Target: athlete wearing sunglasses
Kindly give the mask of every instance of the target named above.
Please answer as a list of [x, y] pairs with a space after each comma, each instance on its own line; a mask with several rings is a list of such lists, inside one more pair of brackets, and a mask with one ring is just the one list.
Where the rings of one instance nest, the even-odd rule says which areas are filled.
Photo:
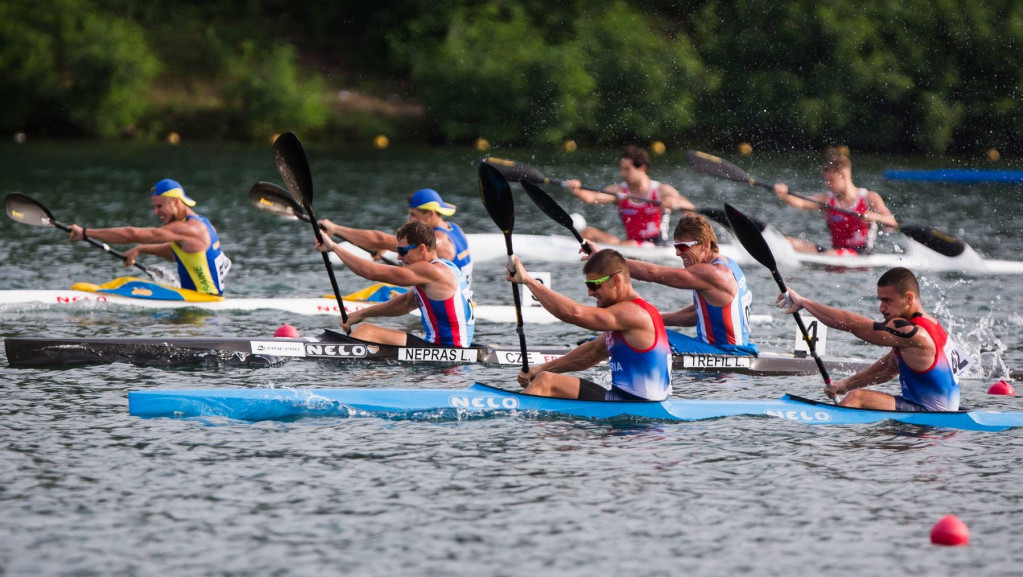
[[[444, 201], [436, 190], [425, 188], [415, 192], [408, 200], [407, 213], [409, 222], [416, 221], [428, 224], [435, 232], [436, 251], [439, 258], [452, 261], [461, 271], [471, 290], [472, 284], [472, 261], [469, 250], [467, 238], [461, 228], [457, 224], [443, 219], [456, 213], [456, 207]], [[359, 229], [339, 225], [322, 218], [318, 223], [330, 234], [337, 235], [366, 250], [378, 254], [384, 251], [395, 250], [401, 256], [414, 248], [409, 246], [399, 247], [398, 239], [392, 234], [377, 230]]]
[[692, 304], [679, 310], [662, 314], [667, 326], [696, 326], [696, 338], [673, 331], [667, 331], [675, 353], [705, 353], [747, 355], [757, 353], [758, 349], [750, 339], [749, 318], [752, 296], [741, 268], [731, 259], [719, 253], [716, 234], [703, 215], [687, 214], [681, 217], [674, 231], [676, 255], [682, 260], [683, 268], [664, 266], [633, 260], [627, 260], [628, 269], [633, 278], [692, 291]]
[[[411, 221], [398, 228], [396, 235], [396, 248], [403, 266], [383, 265], [360, 257], [335, 244], [328, 235], [323, 235], [323, 243], [317, 243], [316, 248], [322, 252], [333, 251], [352, 272], [368, 280], [410, 287], [408, 292], [395, 296], [386, 302], [349, 313], [347, 324], [342, 321], [342, 327], [354, 337], [372, 342], [405, 346], [432, 344], [444, 346], [471, 347], [474, 330], [474, 321], [471, 294], [464, 276], [453, 262], [438, 257], [434, 230], [426, 223]], [[405, 332], [362, 322], [366, 318], [378, 316], [401, 316], [419, 308], [425, 334], [422, 339]]]
[[[654, 307], [639, 297], [633, 287], [624, 258], [616, 251], [608, 249], [597, 252], [588, 259], [583, 269], [587, 291], [596, 301], [596, 306], [586, 306], [543, 285], [530, 276], [516, 256], [512, 261], [514, 270], [509, 272], [507, 278], [528, 288], [545, 309], [561, 320], [587, 329], [604, 332], [604, 338], [594, 339], [572, 350], [567, 355], [519, 373], [518, 379], [527, 394], [574, 399], [608, 401], [635, 400], [663, 400], [671, 393], [671, 353], [661, 316]], [[596, 365], [608, 358], [612, 385], [610, 391], [590, 380], [562, 373], [586, 369]]]

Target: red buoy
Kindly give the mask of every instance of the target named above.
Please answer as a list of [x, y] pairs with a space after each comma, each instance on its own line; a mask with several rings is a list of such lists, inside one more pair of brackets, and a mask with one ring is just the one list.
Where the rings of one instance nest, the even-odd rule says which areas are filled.
[[991, 385], [987, 392], [989, 395], [1000, 395], [1015, 396], [1015, 391], [1011, 384], [1004, 380], [1001, 380]]
[[931, 533], [931, 542], [938, 545], [957, 546], [967, 545], [969, 542], [969, 530], [966, 524], [954, 515], [950, 514], [940, 519], [933, 527]]
[[285, 323], [276, 329], [273, 335], [276, 339], [278, 337], [293, 338], [299, 338], [299, 330], [289, 324]]

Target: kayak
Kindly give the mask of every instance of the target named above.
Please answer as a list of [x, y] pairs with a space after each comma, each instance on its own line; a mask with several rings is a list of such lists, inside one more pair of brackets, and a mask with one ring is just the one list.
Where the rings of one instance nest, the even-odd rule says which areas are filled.
[[[19, 368], [80, 366], [121, 362], [138, 366], [183, 367], [218, 365], [259, 367], [274, 366], [296, 360], [329, 361], [345, 363], [368, 362], [446, 365], [482, 363], [509, 366], [521, 366], [522, 359], [519, 347], [488, 345], [464, 348], [448, 347], [402, 347], [362, 341], [328, 328], [316, 338], [182, 337], [172, 338], [123, 337], [83, 338], [5, 338], [4, 347], [10, 366]], [[673, 354], [673, 367], [677, 370], [700, 372], [722, 372], [761, 375], [810, 375], [818, 371], [812, 358], [786, 353], [763, 352], [756, 356], [692, 353]], [[573, 347], [565, 345], [527, 349], [528, 364], [537, 365], [567, 354]], [[865, 359], [829, 358], [824, 364], [830, 371], [855, 372], [871, 366], [874, 361]]]
[[[525, 262], [580, 262], [579, 242], [572, 237], [563, 235], [547, 235], [513, 234], [514, 253]], [[466, 235], [472, 257], [474, 263], [494, 261], [507, 259], [507, 249], [503, 234], [491, 233], [471, 233]], [[673, 246], [641, 246], [615, 245], [603, 247], [615, 249], [627, 258], [667, 264], [680, 262]], [[790, 266], [799, 266], [796, 254], [784, 236], [770, 226], [765, 229], [765, 236], [777, 256], [779, 263]], [[719, 242], [719, 249], [722, 254], [731, 258], [741, 265], [755, 263], [754, 259], [739, 244]], [[341, 242], [344, 248], [364, 258], [372, 258], [369, 252], [347, 242]], [[386, 251], [379, 257], [396, 261], [396, 255], [390, 251]], [[343, 266], [339, 258], [331, 252], [332, 263]]]
[[348, 417], [368, 416], [409, 419], [455, 419], [513, 414], [531, 416], [564, 416], [589, 419], [616, 419], [670, 421], [693, 421], [738, 416], [762, 416], [808, 424], [854, 425], [875, 423], [889, 420], [918, 425], [981, 431], [996, 431], [1023, 426], [1023, 412], [964, 411], [950, 412], [907, 412], [852, 409], [817, 402], [788, 394], [778, 399], [741, 399], [707, 400], [671, 399], [660, 402], [608, 402], [569, 400], [527, 395], [477, 383], [465, 389], [282, 389], [250, 388], [171, 390], [131, 390], [128, 395], [129, 415], [141, 417], [201, 418], [218, 417], [244, 421], [287, 420], [305, 417]]
[[[869, 255], [830, 255], [810, 253], [797, 253], [783, 235], [771, 226], [767, 226], [762, 233], [772, 252], [779, 267], [789, 269], [808, 266], [843, 269], [907, 267], [915, 271], [954, 272], [971, 275], [994, 275], [1023, 274], [1023, 262], [984, 258], [968, 245], [959, 256], [948, 257], [906, 237], [899, 253], [877, 253]], [[513, 235], [515, 254], [526, 262], [579, 262], [579, 243], [572, 237], [555, 235]], [[467, 234], [474, 263], [507, 258], [503, 234]], [[679, 262], [672, 246], [610, 246], [629, 258], [669, 264]], [[721, 253], [731, 258], [741, 265], [750, 265], [756, 262], [740, 245], [725, 243], [720, 245]], [[370, 259], [368, 253], [348, 243], [345, 248]]]
[[[187, 300], [183, 298], [175, 298], [173, 290], [151, 290], [157, 283], [129, 277], [123, 277], [105, 285], [89, 285], [85, 283], [76, 283], [77, 290], [0, 290], [0, 310], [16, 310], [35, 306], [68, 308], [99, 307], [113, 305], [149, 309], [176, 309], [187, 308], [213, 312], [266, 310], [278, 310], [294, 314], [340, 316], [340, 309], [333, 295], [319, 297], [297, 298], [253, 298], [221, 297], [205, 300]], [[501, 323], [516, 322], [514, 307], [507, 305], [477, 305], [473, 312], [478, 321]], [[526, 306], [522, 308], [523, 322], [533, 324], [546, 324], [558, 322], [556, 318], [541, 307]], [[375, 301], [355, 301], [344, 299], [345, 309], [349, 313], [378, 303]], [[113, 284], [119, 285], [113, 290], [99, 290], [89, 287], [101, 287]], [[139, 294], [141, 286], [145, 286], [145, 294]], [[411, 316], [419, 316], [419, 311], [413, 311]], [[769, 314], [763, 318], [770, 319]]]
[[930, 170], [888, 170], [884, 172], [884, 177], [890, 180], [931, 181], [969, 183], [989, 182], [1000, 183], [1023, 183], [1023, 170], [958, 169], [934, 169]]

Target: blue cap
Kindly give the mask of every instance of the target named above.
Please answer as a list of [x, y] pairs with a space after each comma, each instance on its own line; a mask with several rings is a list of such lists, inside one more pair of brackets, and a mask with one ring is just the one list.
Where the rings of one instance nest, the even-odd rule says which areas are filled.
[[170, 179], [163, 179], [156, 183], [151, 190], [151, 196], [160, 196], [180, 199], [185, 204], [190, 207], [196, 206], [196, 202], [185, 194], [183, 187], [177, 181]]
[[438, 192], [429, 188], [425, 188], [419, 190], [412, 195], [409, 200], [409, 207], [424, 210], [434, 211], [444, 216], [451, 216], [457, 211], [455, 206], [444, 202]]

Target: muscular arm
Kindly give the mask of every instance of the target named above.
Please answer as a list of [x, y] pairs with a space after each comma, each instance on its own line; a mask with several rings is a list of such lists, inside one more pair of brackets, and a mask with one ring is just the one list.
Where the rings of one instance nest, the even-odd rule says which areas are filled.
[[669, 267], [641, 261], [628, 259], [627, 262], [630, 274], [634, 279], [657, 283], [675, 288], [697, 290], [706, 301], [715, 306], [725, 306], [735, 298], [738, 288], [734, 277], [725, 265], [699, 264], [684, 268]]
[[677, 189], [670, 185], [661, 183], [658, 190], [658, 197], [661, 201], [663, 207], [670, 210], [695, 210], [695, 206], [686, 198], [681, 195]]
[[563, 186], [585, 203], [596, 204], [605, 204], [612, 203], [617, 201], [617, 194], [622, 192], [620, 185], [610, 185], [604, 188], [604, 193], [602, 193], [582, 188], [581, 181], [572, 179], [564, 182]]
[[695, 326], [697, 323], [697, 317], [694, 304], [674, 312], [662, 313], [662, 317], [663, 321], [666, 326]]
[[877, 192], [869, 191], [867, 197], [869, 211], [864, 216], [867, 221], [873, 221], [890, 228], [897, 228], [898, 224], [895, 218], [886, 205], [883, 199]]
[[556, 373], [563, 373], [587, 369], [608, 358], [608, 355], [603, 336], [603, 334], [581, 345], [563, 356], [543, 364], [530, 368], [530, 378], [541, 372], [546, 371]]
[[395, 250], [397, 243], [397, 239], [395, 235], [376, 230], [360, 229], [338, 225], [326, 219], [321, 219], [319, 224], [330, 234], [338, 236], [359, 247], [369, 251]]
[[789, 187], [783, 183], [776, 183], [773, 188], [776, 195], [782, 202], [792, 207], [808, 211], [825, 212], [827, 207], [821, 205], [826, 201], [826, 195], [822, 194], [817, 194], [812, 196], [813, 201], [797, 197], [789, 194]]
[[838, 395], [844, 394], [854, 389], [866, 387], [887, 382], [898, 375], [898, 367], [893, 352], [889, 352], [869, 367], [851, 376], [832, 383], [831, 387], [826, 387], [826, 393]]

